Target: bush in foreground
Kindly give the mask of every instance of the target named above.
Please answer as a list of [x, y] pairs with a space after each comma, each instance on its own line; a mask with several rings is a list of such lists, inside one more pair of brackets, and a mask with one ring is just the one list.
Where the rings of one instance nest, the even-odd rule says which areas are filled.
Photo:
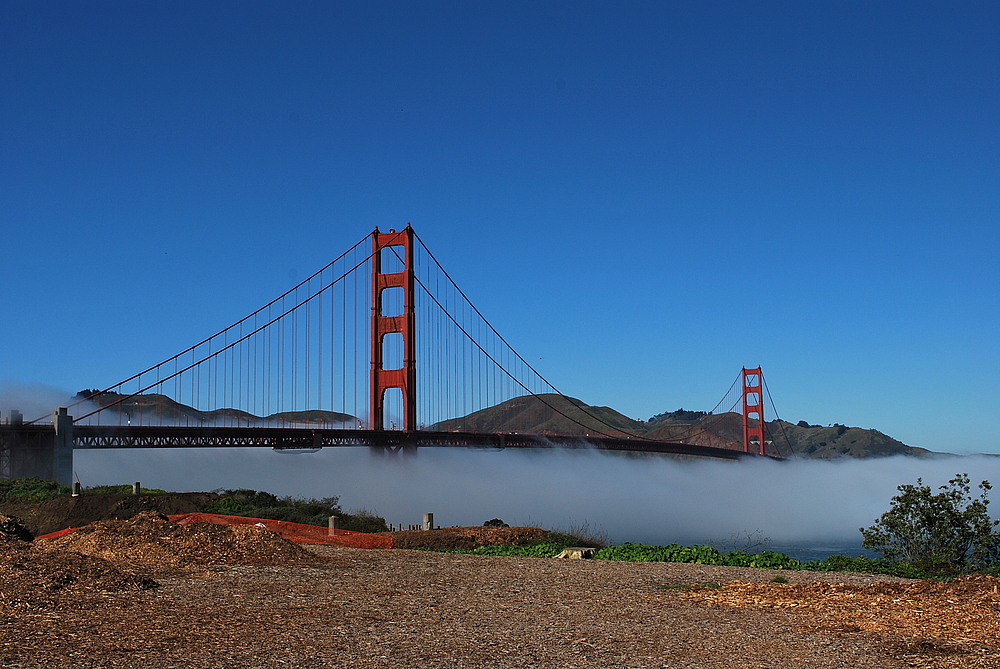
[[996, 569], [1000, 554], [1000, 535], [995, 528], [1000, 522], [989, 517], [987, 493], [992, 488], [987, 480], [979, 484], [980, 493], [978, 497], [971, 496], [970, 480], [967, 474], [959, 474], [935, 493], [918, 478], [915, 485], [906, 484], [898, 487], [899, 494], [892, 498], [890, 510], [886, 512], [869, 528], [861, 528], [864, 547], [881, 553], [888, 559], [909, 563], [921, 570], [934, 575], [949, 576], [972, 570]]

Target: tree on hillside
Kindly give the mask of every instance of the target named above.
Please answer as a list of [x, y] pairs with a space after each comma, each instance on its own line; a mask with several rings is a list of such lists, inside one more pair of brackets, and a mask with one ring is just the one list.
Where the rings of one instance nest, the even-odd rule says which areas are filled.
[[981, 569], [1000, 559], [1000, 534], [995, 528], [1000, 522], [991, 519], [988, 512], [990, 482], [983, 480], [978, 487], [981, 491], [978, 497], [971, 496], [970, 480], [967, 474], [958, 474], [945, 486], [941, 486], [936, 494], [918, 478], [915, 485], [906, 484], [898, 487], [900, 494], [893, 497], [890, 510], [886, 512], [869, 528], [861, 528], [864, 547], [881, 553], [888, 558], [909, 562], [929, 573], [943, 575], [958, 573], [972, 569]]

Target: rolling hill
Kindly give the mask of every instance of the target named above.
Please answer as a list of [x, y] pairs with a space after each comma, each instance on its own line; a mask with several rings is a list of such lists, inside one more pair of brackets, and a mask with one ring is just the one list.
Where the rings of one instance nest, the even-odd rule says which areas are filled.
[[[742, 418], [738, 413], [713, 414], [697, 411], [678, 410], [657, 415], [647, 421], [634, 420], [609, 407], [590, 406], [578, 399], [548, 394], [535, 397], [528, 396], [516, 398], [492, 407], [434, 425], [431, 429], [446, 431], [499, 432], [518, 432], [617, 436], [626, 434], [665, 441], [681, 440], [705, 446], [726, 447], [742, 442]], [[773, 452], [786, 457], [792, 455], [809, 458], [834, 458], [845, 457], [862, 458], [898, 455], [925, 457], [934, 454], [926, 449], [909, 446], [876, 430], [838, 425], [827, 427], [800, 422], [795, 424], [780, 420], [767, 423], [769, 431], [777, 445]]]
[[[725, 448], [742, 442], [741, 416], [736, 413], [712, 414], [681, 409], [659, 414], [646, 421], [632, 419], [609, 407], [588, 405], [579, 399], [553, 394], [522, 396], [464, 416], [439, 422], [427, 428], [434, 431], [505, 432], [591, 436], [636, 436], [665, 441], [683, 440], [688, 443]], [[898, 455], [925, 457], [935, 454], [925, 449], [909, 446], [876, 430], [835, 424], [831, 426], [811, 425], [803, 421], [794, 424], [778, 420], [767, 424], [776, 446], [769, 446], [769, 452], [786, 457], [792, 455], [808, 458], [865, 458]], [[362, 421], [346, 413], [320, 410], [273, 413], [262, 417], [237, 409], [198, 410], [159, 393], [127, 398], [114, 411], [124, 413], [124, 420], [137, 424], [212, 425], [287, 425], [334, 428], [357, 426]], [[90, 401], [106, 406], [123, 399], [123, 395], [107, 392], [92, 397]]]

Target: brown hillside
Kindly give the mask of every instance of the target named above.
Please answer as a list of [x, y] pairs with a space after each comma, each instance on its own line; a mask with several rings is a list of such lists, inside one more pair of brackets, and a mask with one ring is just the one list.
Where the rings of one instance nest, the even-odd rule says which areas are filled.
[[430, 429], [445, 431], [496, 432], [520, 432], [542, 434], [577, 434], [584, 435], [588, 433], [627, 434], [636, 434], [644, 429], [645, 424], [627, 417], [610, 408], [589, 406], [580, 400], [555, 394], [546, 394], [537, 396], [524, 396], [512, 399], [495, 406], [472, 413], [466, 416], [438, 423]]
[[317, 410], [275, 413], [262, 417], [237, 409], [225, 408], [202, 411], [176, 401], [162, 394], [143, 394], [130, 397], [114, 392], [104, 392], [91, 397], [89, 401], [108, 408], [104, 413], [110, 412], [123, 423], [157, 425], [161, 424], [176, 425], [253, 425], [267, 422], [327, 426], [355, 425], [357, 417], [340, 412]]

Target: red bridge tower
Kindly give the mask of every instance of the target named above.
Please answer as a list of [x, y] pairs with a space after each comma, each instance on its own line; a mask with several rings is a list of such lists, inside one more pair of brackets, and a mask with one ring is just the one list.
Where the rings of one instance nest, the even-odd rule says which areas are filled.
[[[373, 233], [372, 278], [373, 293], [371, 334], [370, 429], [385, 430], [385, 392], [390, 389], [399, 389], [402, 395], [403, 413], [403, 431], [413, 431], [417, 429], [416, 395], [415, 324], [413, 242], [413, 231], [409, 224], [401, 233], [391, 229], [388, 233], [380, 233], [377, 227]], [[384, 369], [384, 342], [387, 334], [401, 334], [403, 345], [403, 359], [401, 369]], [[385, 289], [401, 288], [403, 293], [402, 313], [385, 315], [384, 311], [383, 294]], [[383, 251], [390, 248], [403, 262], [403, 270], [391, 273], [382, 273]]]
[[[742, 371], [742, 407], [744, 452], [751, 453], [751, 447], [756, 440], [755, 450], [761, 455], [765, 455], [764, 423], [763, 381], [760, 367], [748, 369], [744, 367]], [[755, 417], [755, 424], [751, 423], [751, 416]]]

